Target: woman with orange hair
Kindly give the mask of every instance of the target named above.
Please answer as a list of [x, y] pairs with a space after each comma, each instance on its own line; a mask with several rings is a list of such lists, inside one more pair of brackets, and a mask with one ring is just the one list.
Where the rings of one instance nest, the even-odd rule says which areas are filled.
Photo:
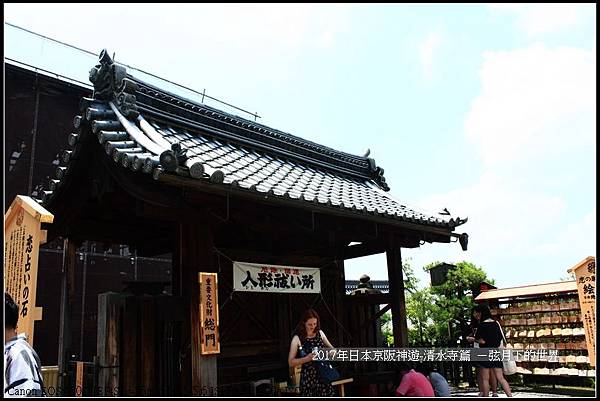
[[308, 309], [303, 315], [296, 329], [296, 333], [293, 337], [290, 346], [288, 358], [288, 363], [291, 368], [302, 364], [300, 383], [300, 394], [303, 396], [334, 396], [335, 392], [331, 384], [323, 382], [320, 378], [318, 370], [312, 361], [315, 357], [314, 348], [334, 348], [320, 328], [320, 321], [319, 316], [316, 311], [312, 309]]

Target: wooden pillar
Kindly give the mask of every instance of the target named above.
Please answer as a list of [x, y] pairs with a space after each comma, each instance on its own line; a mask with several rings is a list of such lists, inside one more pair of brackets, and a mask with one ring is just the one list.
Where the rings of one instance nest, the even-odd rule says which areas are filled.
[[119, 395], [130, 396], [136, 396], [138, 388], [138, 361], [141, 349], [138, 343], [138, 329], [140, 312], [139, 303], [139, 297], [129, 295], [123, 298], [122, 326], [123, 330], [122, 335], [123, 352], [121, 353], [120, 368], [122, 376], [121, 382], [123, 387]]
[[279, 345], [280, 359], [282, 364], [287, 364], [287, 361], [291, 338], [292, 336], [291, 317], [289, 313], [289, 294], [276, 294], [274, 297], [275, 309], [277, 312], [277, 316], [279, 335]]
[[[99, 396], [115, 396], [120, 395], [120, 384], [121, 346], [120, 335], [122, 332], [122, 313], [124, 298], [122, 294], [112, 292], [104, 293], [98, 295], [97, 354], [99, 367], [98, 380], [97, 390]], [[128, 334], [124, 337], [130, 337]]]
[[335, 293], [334, 297], [336, 318], [343, 326], [336, 323], [337, 328], [338, 342], [333, 346], [339, 347], [343, 347], [347, 340], [344, 337], [344, 328], [346, 327], [344, 309], [345, 285], [345, 280], [344, 261], [341, 256], [335, 260], [334, 273], [333, 271]]
[[171, 274], [171, 294], [176, 297], [183, 297], [183, 287], [182, 266], [181, 241], [182, 236], [181, 225], [177, 223], [174, 230], [173, 235], [176, 239], [173, 245], [172, 267]]
[[335, 322], [336, 326], [337, 342], [333, 344], [336, 347], [341, 347], [345, 344], [344, 337], [345, 317], [343, 305], [343, 302], [345, 294], [345, 281], [344, 258], [344, 247], [339, 246], [337, 236], [335, 231], [329, 231], [329, 247], [335, 250], [333, 264], [330, 276], [334, 290], [332, 302], [333, 301], [336, 319], [339, 323]]
[[191, 216], [186, 220], [180, 222], [179, 239], [179, 269], [182, 279], [182, 295], [188, 304], [189, 326], [184, 330], [183, 341], [185, 356], [182, 372], [183, 395], [197, 396], [202, 395], [217, 395], [217, 355], [201, 355], [200, 320], [199, 302], [200, 303], [199, 291], [198, 272], [217, 272], [218, 270], [215, 258], [212, 231], [208, 224], [208, 220]]
[[64, 393], [67, 387], [67, 365], [68, 357], [71, 347], [71, 334], [70, 303], [73, 292], [72, 290], [74, 270], [76, 261], [76, 248], [75, 243], [67, 238], [65, 238], [63, 244], [63, 262], [62, 269], [61, 298], [59, 329], [58, 358], [58, 384], [57, 395], [69, 395]]
[[390, 297], [391, 298], [392, 322], [395, 347], [404, 347], [408, 346], [408, 337], [406, 313], [405, 300], [405, 292], [403, 278], [401, 254], [401, 250], [397, 239], [392, 236], [388, 240], [386, 250], [388, 274]]
[[[172, 294], [177, 297], [181, 297], [184, 301], [185, 308], [184, 313], [186, 320], [190, 313], [189, 306], [189, 287], [184, 285], [184, 261], [187, 256], [183, 253], [185, 233], [183, 223], [178, 223], [176, 234], [177, 242], [174, 249], [174, 254], [172, 264]], [[190, 349], [190, 330], [188, 321], [184, 321], [181, 334], [181, 351], [180, 360], [181, 368], [179, 380], [180, 386], [179, 395], [191, 395], [191, 358], [189, 357]], [[158, 386], [163, 388], [165, 383], [161, 381]], [[164, 372], [161, 371], [160, 378], [162, 381]]]
[[142, 396], [157, 395], [156, 387], [157, 379], [157, 371], [155, 363], [155, 351], [156, 347], [155, 334], [155, 317], [156, 309], [154, 306], [154, 298], [150, 296], [142, 296], [140, 300], [141, 340], [140, 349], [141, 355], [140, 368], [142, 391]]

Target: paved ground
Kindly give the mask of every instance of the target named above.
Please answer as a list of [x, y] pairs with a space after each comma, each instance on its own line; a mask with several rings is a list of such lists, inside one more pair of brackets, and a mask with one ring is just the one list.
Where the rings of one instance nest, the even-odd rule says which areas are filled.
[[[565, 397], [569, 398], [570, 396], [565, 395], [553, 394], [541, 393], [525, 392], [513, 391], [513, 397], [520, 398], [565, 398]], [[461, 391], [452, 392], [452, 397], [478, 397], [478, 391], [466, 391], [468, 392]], [[504, 397], [507, 398], [504, 393], [501, 392], [498, 394], [498, 398]]]

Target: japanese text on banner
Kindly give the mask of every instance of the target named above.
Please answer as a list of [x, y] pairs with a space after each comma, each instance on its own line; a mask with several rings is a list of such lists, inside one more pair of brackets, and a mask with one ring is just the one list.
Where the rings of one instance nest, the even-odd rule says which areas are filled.
[[320, 293], [320, 270], [317, 268], [285, 266], [237, 262], [233, 262], [234, 274], [234, 290], [239, 291], [263, 292], [280, 293]]

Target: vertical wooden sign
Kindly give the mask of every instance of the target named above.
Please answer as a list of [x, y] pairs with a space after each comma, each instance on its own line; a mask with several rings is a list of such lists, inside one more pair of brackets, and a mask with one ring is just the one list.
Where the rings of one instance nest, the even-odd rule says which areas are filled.
[[82, 397], [83, 392], [84, 374], [84, 362], [79, 361], [77, 362], [76, 363], [76, 379], [75, 396], [78, 397]]
[[586, 343], [591, 367], [595, 367], [595, 335], [596, 331], [595, 316], [595, 287], [596, 283], [595, 272], [595, 257], [588, 257], [567, 271], [570, 273], [575, 273], [581, 314], [584, 325]]
[[17, 332], [26, 334], [28, 342], [33, 346], [34, 322], [42, 318], [42, 308], [36, 307], [36, 296], [39, 246], [46, 242], [46, 231], [41, 230], [41, 223], [52, 223], [54, 216], [31, 198], [27, 196], [17, 195], [5, 215], [4, 236], [5, 240], [4, 275], [4, 287], [6, 292], [10, 294], [19, 308], [19, 315], [17, 327]]
[[199, 272], [200, 296], [200, 320], [201, 354], [203, 355], [220, 353], [220, 346], [218, 328], [219, 328], [218, 307], [218, 288], [217, 273], [209, 273]]

